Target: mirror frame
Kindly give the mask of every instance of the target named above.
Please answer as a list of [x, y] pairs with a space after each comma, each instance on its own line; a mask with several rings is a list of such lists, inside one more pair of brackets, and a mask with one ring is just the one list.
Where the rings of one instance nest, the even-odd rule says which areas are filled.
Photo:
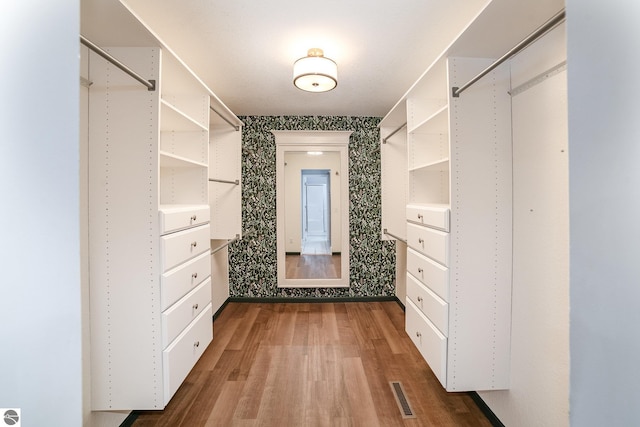
[[[272, 130], [276, 140], [276, 209], [277, 231], [277, 287], [282, 288], [315, 288], [346, 287], [350, 286], [349, 267], [349, 185], [348, 151], [349, 138], [353, 131], [280, 131]], [[284, 216], [280, 213], [284, 212], [285, 203], [283, 198], [284, 190], [284, 164], [285, 152], [295, 152], [318, 151], [332, 151], [340, 153], [340, 179], [341, 191], [340, 200], [341, 222], [341, 271], [340, 278], [334, 279], [286, 279], [285, 253]]]

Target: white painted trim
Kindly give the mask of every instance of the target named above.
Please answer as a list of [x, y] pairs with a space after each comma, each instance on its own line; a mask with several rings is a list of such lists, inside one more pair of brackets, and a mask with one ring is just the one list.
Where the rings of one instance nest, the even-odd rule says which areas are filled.
[[276, 195], [284, 194], [284, 153], [291, 151], [338, 151], [341, 157], [340, 165], [341, 189], [347, 189], [341, 192], [341, 274], [339, 279], [286, 279], [285, 256], [285, 241], [284, 233], [280, 232], [285, 227], [285, 217], [280, 213], [284, 211], [284, 201], [281, 197], [277, 197], [276, 205], [277, 219], [277, 269], [278, 287], [287, 288], [349, 287], [349, 211], [348, 144], [351, 131], [277, 131], [273, 130], [276, 140]]

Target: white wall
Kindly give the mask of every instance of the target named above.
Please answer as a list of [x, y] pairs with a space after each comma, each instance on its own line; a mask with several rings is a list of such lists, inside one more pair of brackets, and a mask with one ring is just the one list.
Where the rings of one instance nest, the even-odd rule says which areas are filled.
[[640, 62], [640, 4], [635, 0], [568, 0], [567, 5], [568, 17], [569, 105], [571, 257], [571, 424], [575, 426], [625, 426], [638, 425], [638, 404], [640, 400], [640, 241]]
[[511, 66], [513, 97], [512, 102], [513, 168], [513, 277], [512, 300], [511, 382], [509, 390], [495, 392], [481, 392], [480, 396], [506, 426], [530, 427], [547, 426], [560, 427], [569, 425], [569, 235], [568, 164], [566, 71], [560, 71], [521, 92], [517, 88], [545, 72], [563, 63], [566, 58], [564, 24], [512, 59]]
[[2, 347], [0, 370], [0, 407], [21, 407], [23, 426], [82, 426], [81, 312], [79, 216], [79, 87], [78, 80], [79, 58], [79, 1], [50, 2], [23, 0], [18, 2], [5, 2], [0, 17], [0, 93], [0, 127], [3, 133], [0, 145], [0, 192], [2, 196], [0, 254], [2, 261], [2, 278], [0, 282], [0, 340]]

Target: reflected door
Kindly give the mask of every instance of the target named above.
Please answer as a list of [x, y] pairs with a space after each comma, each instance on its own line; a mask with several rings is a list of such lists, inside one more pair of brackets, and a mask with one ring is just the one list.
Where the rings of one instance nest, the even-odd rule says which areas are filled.
[[305, 215], [304, 227], [306, 236], [322, 236], [326, 237], [327, 233], [326, 220], [327, 215], [326, 214], [326, 192], [327, 186], [322, 184], [306, 184], [304, 187], [305, 193], [303, 198], [305, 203], [304, 207]]
[[306, 169], [301, 169], [302, 185], [302, 193], [301, 197], [302, 203], [303, 231], [303, 240], [310, 236], [325, 237], [325, 240], [330, 240], [330, 170]]

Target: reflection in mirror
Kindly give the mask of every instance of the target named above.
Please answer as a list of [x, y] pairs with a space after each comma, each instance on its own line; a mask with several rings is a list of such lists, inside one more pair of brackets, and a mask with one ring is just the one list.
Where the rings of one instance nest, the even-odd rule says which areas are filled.
[[340, 184], [340, 153], [333, 151], [289, 151], [284, 154], [284, 171], [285, 259], [286, 279], [333, 279], [340, 278], [341, 244], [340, 231], [341, 227]]
[[349, 285], [348, 208], [348, 142], [351, 132], [333, 131], [272, 131], [276, 137], [277, 233], [278, 287], [345, 287]]

